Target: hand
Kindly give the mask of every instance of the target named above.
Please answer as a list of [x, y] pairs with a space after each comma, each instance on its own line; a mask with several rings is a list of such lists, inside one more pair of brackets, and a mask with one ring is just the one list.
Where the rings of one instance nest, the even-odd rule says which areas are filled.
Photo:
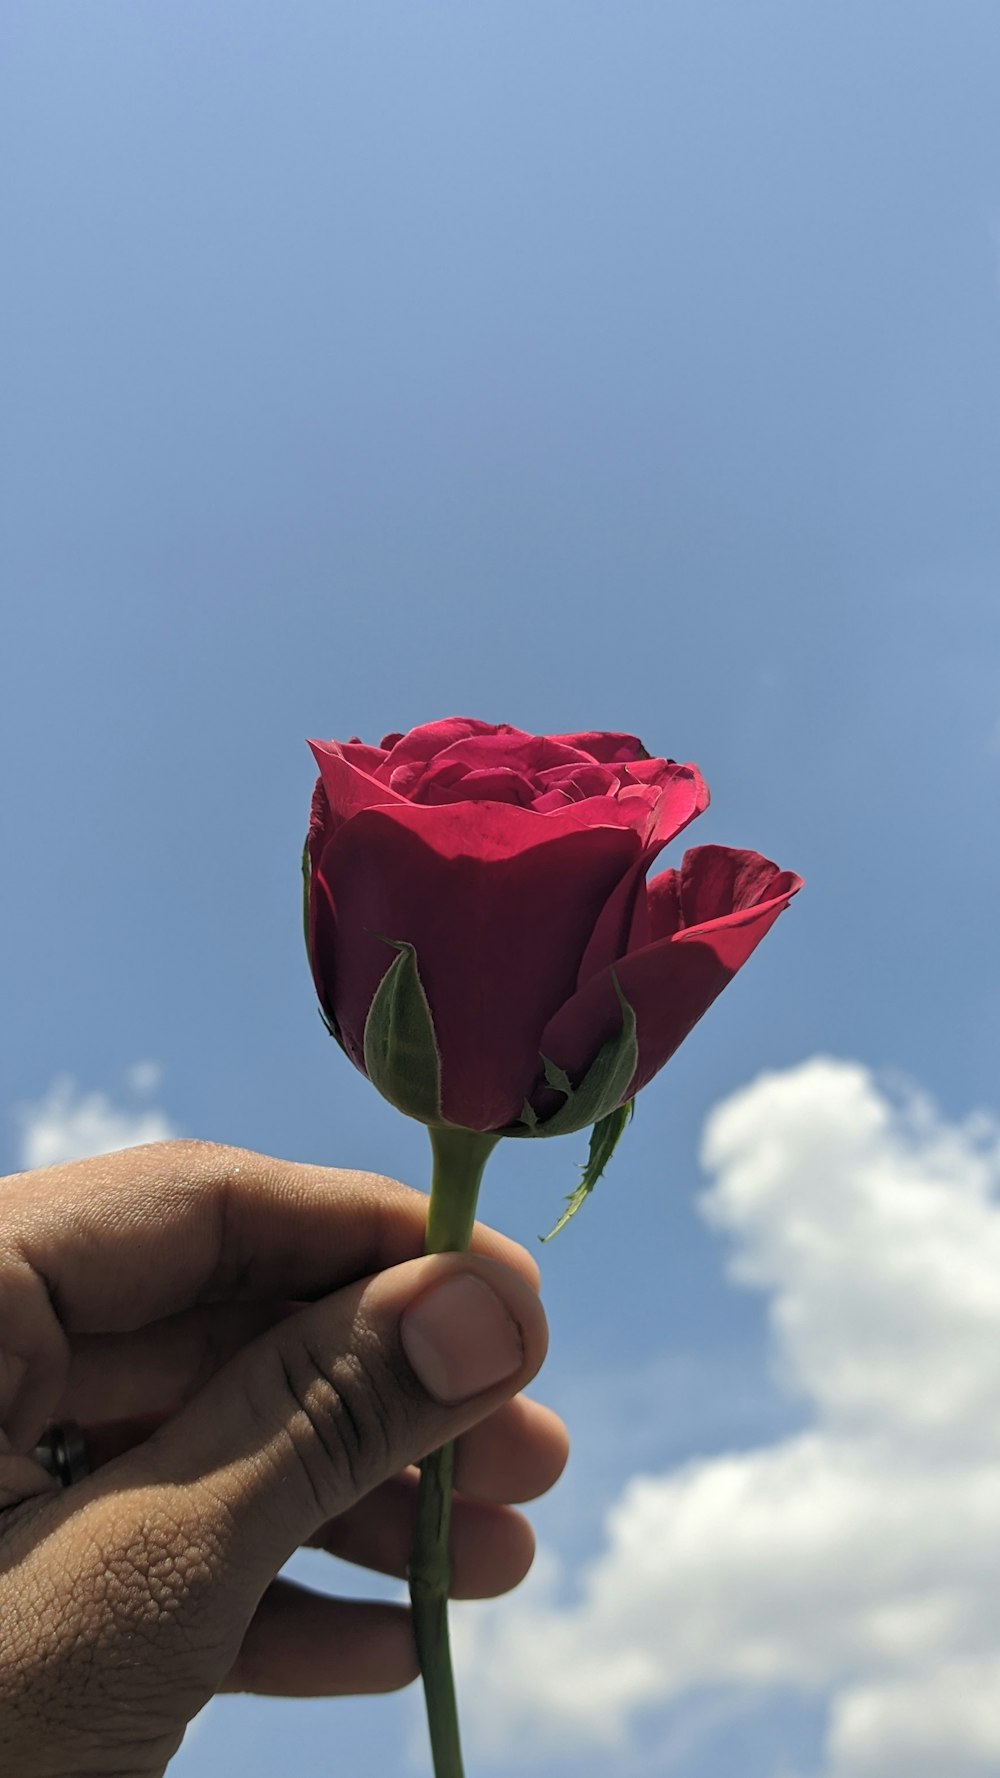
[[[516, 1392], [538, 1371], [547, 1342], [534, 1262], [516, 1245], [478, 1226], [472, 1254], [420, 1258], [426, 1198], [386, 1179], [285, 1163], [214, 1145], [174, 1141], [0, 1181], [0, 1769], [28, 1778], [160, 1776], [192, 1717], [219, 1688], [298, 1696], [384, 1690], [408, 1683], [418, 1671], [408, 1613], [402, 1605], [329, 1599], [275, 1577], [304, 1542], [392, 1575], [405, 1572], [415, 1501], [414, 1461], [458, 1435], [453, 1558], [455, 1594], [486, 1597], [518, 1583], [532, 1560], [531, 1530], [506, 1503], [533, 1497], [558, 1478], [567, 1451], [560, 1421]], [[46, 1424], [71, 1417], [88, 1428], [96, 1469], [64, 1489], [30, 1455]]]

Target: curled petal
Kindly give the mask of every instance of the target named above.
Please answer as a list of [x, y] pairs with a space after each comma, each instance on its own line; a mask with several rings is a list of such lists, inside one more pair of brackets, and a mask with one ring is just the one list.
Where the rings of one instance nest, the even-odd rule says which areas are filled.
[[707, 844], [686, 851], [679, 870], [668, 870], [653, 880], [647, 887], [650, 937], [654, 939], [682, 933], [689, 938], [703, 926], [715, 924], [721, 917], [731, 921], [740, 913], [751, 913], [765, 901], [786, 893], [790, 898], [802, 885], [802, 880], [791, 872], [783, 871], [760, 853]]
[[[627, 1096], [632, 1096], [660, 1069], [751, 954], [801, 885], [801, 879], [755, 854], [706, 846], [686, 855], [679, 873], [667, 872], [650, 887], [650, 899], [655, 912], [651, 922], [661, 933], [654, 941], [618, 960], [613, 967], [623, 992], [636, 1014], [640, 1059]], [[619, 1025], [620, 1013], [609, 970], [589, 979], [547, 1024], [541, 1049], [576, 1079]], [[691, 926], [673, 923], [685, 916], [685, 888], [699, 920]]]
[[615, 889], [595, 928], [580, 968], [578, 986], [627, 953], [640, 947], [656, 934], [651, 930], [644, 879], [650, 864], [660, 850], [702, 812], [708, 801], [708, 789], [695, 765], [654, 762], [664, 767], [658, 787], [658, 798], [649, 804], [650, 816], [642, 858], [634, 869]]

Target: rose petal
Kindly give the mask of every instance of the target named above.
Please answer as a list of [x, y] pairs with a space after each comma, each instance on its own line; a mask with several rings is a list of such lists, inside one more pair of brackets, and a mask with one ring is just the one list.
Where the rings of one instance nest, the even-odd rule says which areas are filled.
[[663, 762], [663, 768], [651, 781], [660, 792], [660, 797], [651, 842], [650, 860], [693, 819], [708, 807], [710, 800], [709, 790], [697, 766], [690, 762], [682, 764]]
[[405, 798], [400, 797], [386, 784], [361, 767], [352, 763], [338, 743], [313, 740], [308, 743], [318, 766], [334, 818], [344, 820], [364, 808], [396, 803], [405, 804]]
[[[729, 875], [741, 894], [761, 893], [761, 901], [736, 907], [717, 902], [715, 917], [662, 937], [615, 962], [614, 969], [624, 995], [636, 1013], [640, 1060], [628, 1096], [640, 1089], [660, 1069], [756, 947], [801, 885], [801, 879], [754, 854], [734, 853]], [[550, 1021], [542, 1036], [542, 1052], [579, 1080], [603, 1043], [620, 1029], [621, 1011], [607, 970], [587, 981]], [[704, 914], [711, 884], [724, 887], [725, 869], [717, 856], [700, 862], [689, 852], [679, 873], [683, 885], [685, 866]], [[658, 923], [669, 911], [677, 873], [667, 872], [665, 887], [650, 886]], [[712, 847], [695, 850], [719, 855], [727, 849]]]
[[333, 819], [323, 781], [318, 779], [314, 788], [307, 839], [310, 877], [310, 890], [306, 905], [306, 936], [308, 953], [318, 1000], [328, 1019], [333, 1021], [333, 950], [331, 945], [318, 942], [318, 935], [327, 925], [330, 899], [329, 888], [320, 875], [320, 865], [323, 853], [337, 824]]
[[515, 803], [523, 807], [532, 807], [534, 800], [534, 788], [529, 778], [513, 769], [501, 767], [470, 770], [456, 763], [450, 769], [426, 775], [418, 791], [412, 794], [412, 801], [435, 805], [463, 801], [477, 804], [492, 801]]
[[443, 1116], [468, 1128], [495, 1129], [516, 1119], [537, 1072], [540, 1034], [552, 1010], [572, 994], [581, 954], [615, 884], [637, 860], [638, 840], [628, 828], [585, 828], [558, 815], [544, 819], [513, 804], [372, 807], [339, 826], [322, 855], [318, 875], [325, 892], [317, 902], [316, 949], [336, 956], [335, 1017], [348, 1053], [362, 1067], [364, 1023], [375, 991], [391, 960], [385, 939], [411, 942], [431, 1008], [442, 1056]]
[[671, 937], [684, 925], [680, 897], [680, 872], [675, 869], [667, 869], [646, 885], [646, 901], [648, 932], [648, 942]]
[[[594, 764], [572, 750], [552, 743], [546, 738], [511, 732], [463, 737], [420, 764], [412, 759], [393, 766], [389, 780], [394, 788], [418, 803], [457, 799], [452, 796], [445, 798], [432, 794], [431, 787], [443, 776], [449, 786], [454, 783], [457, 768], [464, 773], [493, 773], [504, 769], [517, 773], [529, 787], [533, 786], [541, 772], [549, 768], [562, 768], [571, 772]], [[489, 800], [487, 791], [472, 792], [470, 788], [470, 800]]]
[[590, 732], [577, 734], [559, 735], [551, 737], [554, 741], [576, 748], [600, 763], [608, 764], [649, 759], [649, 753], [639, 738], [631, 735], [618, 733]]
[[477, 736], [495, 736], [522, 733], [508, 725], [492, 725], [473, 718], [453, 717], [417, 726], [397, 741], [385, 763], [384, 771], [388, 777], [402, 765], [417, 762], [424, 765], [460, 740]]
[[531, 807], [536, 814], [548, 814], [554, 811], [562, 809], [576, 800], [561, 789], [548, 790], [544, 795], [535, 795]]
[[712, 845], [690, 848], [682, 859], [680, 871], [666, 871], [647, 886], [651, 936], [655, 938], [683, 933], [686, 938], [706, 924], [716, 924], [722, 909], [728, 919], [743, 911], [753, 910], [764, 901], [783, 893], [794, 894], [801, 885], [801, 879], [789, 872], [782, 872], [775, 863], [757, 852]]
[[352, 765], [364, 771], [370, 775], [375, 776], [386, 757], [386, 750], [381, 747], [373, 747], [356, 740], [345, 743], [337, 743], [342, 757]]
[[582, 760], [573, 763], [550, 767], [535, 773], [535, 783], [543, 794], [554, 788], [565, 790], [573, 800], [582, 800], [587, 797], [613, 795], [620, 787], [620, 781], [617, 775], [608, 768], [590, 760]]
[[654, 804], [641, 862], [615, 889], [595, 928], [582, 962], [578, 979], [579, 986], [624, 955], [643, 946], [658, 934], [652, 930], [643, 883], [646, 872], [660, 850], [702, 812], [708, 800], [708, 789], [695, 766], [673, 764], [662, 774], [659, 799]]

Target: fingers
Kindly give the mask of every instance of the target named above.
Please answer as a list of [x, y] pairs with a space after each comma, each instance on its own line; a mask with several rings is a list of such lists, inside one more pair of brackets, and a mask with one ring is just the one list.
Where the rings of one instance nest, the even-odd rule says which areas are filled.
[[454, 1485], [462, 1494], [483, 1501], [511, 1504], [533, 1500], [551, 1488], [561, 1476], [569, 1454], [568, 1436], [564, 1423], [551, 1409], [520, 1394], [464, 1434], [457, 1444]]
[[[201, 1143], [177, 1142], [149, 1146], [11, 1178], [4, 1182], [4, 1223], [0, 1243], [0, 1354], [14, 1360], [0, 1367], [0, 1424], [18, 1449], [29, 1449], [67, 1391], [71, 1355], [66, 1336], [133, 1331], [182, 1315], [200, 1305], [244, 1301], [312, 1300], [368, 1273], [398, 1264], [421, 1253], [427, 1198], [378, 1176], [302, 1166]], [[537, 1267], [525, 1250], [477, 1224], [473, 1250], [499, 1258], [537, 1288]], [[176, 1347], [197, 1345], [198, 1327], [175, 1328]], [[217, 1331], [205, 1320], [201, 1337]]]
[[[534, 1555], [534, 1538], [526, 1519], [508, 1509], [511, 1504], [536, 1498], [556, 1484], [569, 1452], [566, 1430], [557, 1414], [520, 1395], [458, 1438], [456, 1454], [456, 1483], [451, 1534], [452, 1596], [459, 1598], [490, 1598], [512, 1589], [525, 1577]], [[310, 1544], [351, 1563], [401, 1578], [405, 1577], [415, 1527], [417, 1470], [412, 1468], [382, 1484], [311, 1537]], [[87, 1431], [88, 1452], [95, 1469], [121, 1455], [157, 1430], [158, 1423], [138, 1419], [102, 1425]]]
[[[510, 1508], [454, 1496], [450, 1543], [450, 1596], [460, 1599], [492, 1598], [512, 1590], [525, 1578], [535, 1553], [534, 1533], [523, 1515]], [[353, 1564], [402, 1579], [406, 1575], [416, 1523], [417, 1475], [416, 1470], [388, 1481], [346, 1513], [327, 1523], [309, 1540], [312, 1546]]]
[[[17, 1622], [4, 1630], [33, 1648], [39, 1622], [43, 1660], [70, 1697], [81, 1687], [108, 1712], [126, 1695], [131, 1716], [163, 1722], [163, 1745], [176, 1746], [176, 1731], [225, 1680], [277, 1690], [380, 1689], [404, 1682], [413, 1672], [406, 1631], [380, 1607], [342, 1617], [332, 1637], [331, 1604], [268, 1590], [294, 1550], [430, 1450], [469, 1431], [522, 1389], [545, 1357], [546, 1328], [538, 1296], [521, 1275], [487, 1256], [451, 1254], [407, 1261], [301, 1309], [245, 1346], [190, 1402], [146, 1440], [77, 1484], [15, 1510], [22, 1558], [11, 1602]], [[484, 1502], [467, 1510], [486, 1526], [499, 1572], [479, 1574], [477, 1586], [499, 1584], [530, 1555], [515, 1516]], [[164, 1718], [164, 1673], [170, 1677], [169, 1708]], [[43, 1698], [31, 1668], [24, 1685]], [[55, 1578], [59, 1610], [47, 1610]]]
[[[507, 1509], [513, 1502], [532, 1500], [552, 1487], [562, 1472], [568, 1452], [567, 1434], [558, 1416], [540, 1404], [519, 1395], [461, 1436], [456, 1448], [456, 1482], [451, 1535], [452, 1595], [457, 1598], [491, 1598], [514, 1588], [526, 1575], [534, 1555], [534, 1536], [525, 1518]], [[415, 1526], [418, 1471], [412, 1468], [382, 1484], [311, 1537], [310, 1544], [350, 1563], [401, 1578], [405, 1577]], [[157, 1429], [157, 1423], [138, 1419], [101, 1425], [86, 1432], [91, 1463], [96, 1468], [127, 1452]]]
[[[528, 1572], [534, 1555], [534, 1535], [526, 1519], [506, 1504], [533, 1499], [555, 1485], [569, 1455], [564, 1423], [550, 1410], [520, 1395], [460, 1437], [456, 1452], [456, 1482], [460, 1491], [454, 1497], [450, 1550], [452, 1597], [465, 1599], [493, 1597], [515, 1588]], [[415, 1469], [389, 1480], [342, 1515], [324, 1525], [310, 1542], [337, 1557], [390, 1575], [405, 1577], [415, 1527], [418, 1477]]]
[[220, 1689], [292, 1697], [325, 1696], [383, 1692], [405, 1686], [417, 1677], [419, 1668], [409, 1612], [404, 1606], [330, 1598], [280, 1579], [267, 1590], [247, 1630], [237, 1659]]
[[64, 1393], [54, 1411], [54, 1419], [72, 1418], [83, 1423], [122, 1421], [139, 1416], [166, 1417], [192, 1396], [250, 1340], [301, 1306], [266, 1302], [241, 1302], [207, 1305], [150, 1323], [126, 1335], [103, 1333], [78, 1335], [72, 1338]]
[[242, 1350], [191, 1403], [146, 1442], [75, 1489], [82, 1507], [85, 1489], [100, 1495], [122, 1516], [124, 1497], [166, 1503], [179, 1540], [215, 1579], [205, 1609], [234, 1590], [253, 1603], [296, 1547], [419, 1457], [489, 1416], [528, 1381], [543, 1359], [547, 1333], [538, 1297], [521, 1276], [490, 1258], [443, 1255], [408, 1262], [298, 1312]]
[[[559, 1420], [547, 1410], [537, 1409], [543, 1418], [543, 1440], [496, 1467], [492, 1453], [493, 1437], [477, 1450], [478, 1426], [459, 1439], [457, 1467], [466, 1478], [466, 1491], [454, 1495], [450, 1546], [452, 1596], [465, 1599], [495, 1597], [517, 1586], [527, 1573], [534, 1555], [534, 1537], [527, 1520], [508, 1506], [512, 1500], [533, 1498], [554, 1484], [563, 1466], [565, 1440]], [[405, 1577], [415, 1528], [418, 1471], [414, 1468], [388, 1480], [310, 1537], [308, 1544], [341, 1559], [401, 1579]], [[119, 1456], [157, 1429], [150, 1424], [132, 1420], [103, 1426], [87, 1432], [88, 1451], [95, 1469]], [[488, 1424], [501, 1423], [524, 1399], [499, 1408]], [[48, 1486], [49, 1480], [33, 1464], [30, 1470]], [[559, 1434], [551, 1438], [545, 1421], [554, 1422]], [[534, 1440], [534, 1428], [526, 1436]]]
[[[202, 1303], [267, 1298], [310, 1300], [364, 1275], [398, 1264], [422, 1252], [427, 1196], [379, 1176], [296, 1164], [204, 1143], [177, 1141], [133, 1149], [11, 1178], [4, 1182], [4, 1239], [13, 1259], [21, 1258], [45, 1280], [64, 1330], [71, 1332], [130, 1330]], [[477, 1224], [474, 1249], [501, 1259], [538, 1287], [538, 1268], [524, 1248]]]
[[[521, 1395], [501, 1405], [493, 1414], [461, 1436], [456, 1444], [455, 1487], [468, 1498], [503, 1504], [514, 1504], [533, 1500], [553, 1486], [561, 1474], [568, 1455], [568, 1436], [562, 1420], [545, 1406]], [[166, 1417], [162, 1412], [124, 1415], [110, 1419], [101, 1414], [98, 1424], [88, 1424], [87, 1396], [67, 1397], [56, 1418], [72, 1418], [84, 1424], [92, 1467], [97, 1468], [130, 1450], [157, 1431]]]
[[97, 1423], [151, 1416], [166, 1417], [204, 1386], [215, 1372], [251, 1339], [298, 1310], [299, 1304], [261, 1302], [211, 1305], [159, 1321], [125, 1336], [118, 1334], [77, 1335], [70, 1343], [65, 1387], [51, 1417]]

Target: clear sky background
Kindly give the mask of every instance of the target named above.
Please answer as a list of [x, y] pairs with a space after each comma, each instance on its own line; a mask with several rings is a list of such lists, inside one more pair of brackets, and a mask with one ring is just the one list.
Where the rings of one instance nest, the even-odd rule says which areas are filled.
[[[543, 1556], [519, 1596], [457, 1613], [470, 1767], [484, 1778], [605, 1778], [986, 1778], [1000, 1769], [1000, 1246], [996, 933], [1000, 719], [1000, 10], [989, 0], [692, 0], [331, 4], [316, 0], [7, 0], [0, 16], [0, 345], [3, 843], [2, 1164], [8, 1169], [169, 1130], [426, 1181], [425, 1136], [379, 1101], [323, 1034], [301, 952], [298, 857], [313, 775], [304, 736], [379, 735], [455, 711], [544, 731], [619, 727], [704, 770], [715, 799], [692, 838], [756, 847], [807, 877], [808, 888], [640, 1104], [626, 1143], [584, 1214], [543, 1256], [553, 1353], [537, 1389], [569, 1418], [576, 1451], [566, 1480], [535, 1512]], [[199, 1721], [174, 1766], [179, 1776], [427, 1772], [418, 1699], [215, 1703]], [[551, 1225], [585, 1145], [573, 1138], [503, 1149], [490, 1165], [483, 1213], [526, 1242]]]

